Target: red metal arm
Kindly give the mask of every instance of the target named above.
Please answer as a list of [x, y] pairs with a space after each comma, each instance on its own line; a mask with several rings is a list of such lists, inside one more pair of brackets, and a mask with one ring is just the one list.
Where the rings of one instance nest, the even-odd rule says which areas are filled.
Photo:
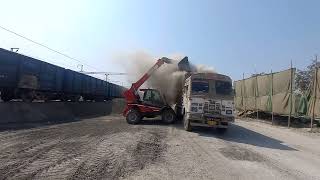
[[162, 65], [165, 63], [169, 63], [172, 61], [169, 59], [164, 57], [160, 59], [159, 59], [155, 65], [149, 69], [147, 73], [142, 76], [138, 81], [132, 84], [131, 88], [124, 92], [124, 96], [126, 99], [127, 103], [133, 103], [138, 101], [139, 100], [139, 96], [137, 92], [137, 91], [148, 78]]

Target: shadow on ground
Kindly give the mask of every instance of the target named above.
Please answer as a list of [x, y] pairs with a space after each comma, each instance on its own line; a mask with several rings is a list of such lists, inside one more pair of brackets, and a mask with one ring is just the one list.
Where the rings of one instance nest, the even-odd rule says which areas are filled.
[[[286, 150], [296, 151], [297, 150], [286, 145], [282, 144], [283, 142], [279, 140], [264, 135], [246, 128], [235, 124], [231, 124], [228, 130], [224, 133], [222, 133], [218, 131], [214, 128], [198, 127], [193, 127], [192, 132], [195, 133], [199, 134], [201, 136], [207, 137], [218, 138], [226, 141], [239, 143], [252, 145], [255, 146], [273, 149]], [[164, 123], [160, 120], [153, 119], [147, 120], [145, 120], [141, 121], [139, 125], [146, 125], [169, 126], [174, 127], [178, 129], [183, 130], [182, 122], [180, 121], [179, 121], [174, 124], [169, 125]]]
[[193, 132], [197, 133], [201, 136], [218, 138], [227, 141], [251, 145], [261, 147], [273, 149], [286, 150], [296, 151], [297, 150], [286, 145], [282, 144], [283, 142], [279, 140], [267, 136], [251, 130], [241, 126], [235, 124], [231, 124], [229, 127], [228, 131], [223, 134], [219, 133], [216, 129], [195, 127], [193, 128]]
[[53, 125], [67, 123], [78, 121], [80, 120], [69, 120], [67, 121], [56, 121], [40, 122], [36, 122], [18, 123], [11, 123], [1, 124], [0, 127], [0, 132], [7, 131], [12, 131], [19, 130], [30, 129], [35, 128], [48, 126]]
[[0, 103], [0, 131], [6, 131], [26, 129], [39, 127], [76, 121], [84, 119], [88, 119], [92, 118], [101, 117], [112, 114], [117, 114], [121, 113], [124, 108], [125, 104], [123, 99], [113, 99], [112, 101], [100, 102], [61, 102], [57, 101], [47, 102], [34, 102], [30, 103], [20, 102], [12, 102]]
[[[49, 121], [41, 122], [37, 121], [33, 122], [18, 122], [10, 123], [0, 124], [0, 132], [7, 131], [12, 131], [19, 130], [30, 129], [35, 128], [48, 126], [61, 124], [75, 122], [84, 120], [89, 119], [97, 118], [100, 117], [104, 117], [105, 115], [89, 115], [79, 118], [75, 118], [65, 119], [58, 121]], [[109, 115], [111, 115], [110, 113]]]
[[182, 130], [184, 130], [182, 124], [182, 120], [175, 121], [175, 123], [171, 124], [164, 123], [162, 120], [155, 118], [150, 119], [144, 118], [146, 119], [141, 120], [139, 124], [137, 125], [144, 125], [157, 126], [172, 127]]

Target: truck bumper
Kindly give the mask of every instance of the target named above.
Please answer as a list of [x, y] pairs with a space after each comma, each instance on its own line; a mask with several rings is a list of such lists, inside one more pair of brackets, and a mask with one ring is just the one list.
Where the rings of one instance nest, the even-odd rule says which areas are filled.
[[228, 128], [228, 124], [229, 124], [228, 122], [224, 122], [224, 123], [217, 122], [217, 124], [211, 125], [211, 124], [209, 125], [208, 123], [196, 122], [191, 120], [190, 125], [192, 126], [207, 127], [222, 128]]
[[190, 125], [192, 126], [211, 127], [223, 128], [227, 128], [230, 122], [234, 122], [234, 117], [232, 116], [215, 115], [207, 114], [189, 114]]

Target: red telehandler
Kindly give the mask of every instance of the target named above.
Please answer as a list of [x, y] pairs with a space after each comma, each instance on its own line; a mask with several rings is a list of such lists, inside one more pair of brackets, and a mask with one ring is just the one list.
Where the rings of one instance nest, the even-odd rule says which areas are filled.
[[[161, 94], [158, 90], [154, 89], [139, 89], [146, 80], [159, 68], [165, 63], [172, 64], [172, 60], [165, 57], [159, 58], [154, 66], [149, 69], [147, 73], [142, 76], [138, 81], [132, 84], [131, 88], [124, 92], [124, 96], [126, 100], [126, 106], [122, 115], [125, 116], [128, 123], [131, 124], [138, 124], [144, 117], [151, 118], [161, 115], [162, 119], [165, 123], [173, 123], [176, 119], [176, 114], [174, 110], [169, 106], [165, 99], [165, 96]], [[178, 65], [180, 70], [188, 71], [189, 67], [189, 64], [187, 56], [180, 61]], [[141, 100], [138, 90], [143, 91], [143, 97]]]

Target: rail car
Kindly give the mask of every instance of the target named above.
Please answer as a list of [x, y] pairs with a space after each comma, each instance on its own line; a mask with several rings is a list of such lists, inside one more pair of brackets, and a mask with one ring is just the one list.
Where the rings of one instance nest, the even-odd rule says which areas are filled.
[[15, 99], [22, 99], [23, 101], [30, 102], [36, 99], [48, 101], [50, 100], [73, 101], [78, 101], [82, 100], [86, 101], [90, 100], [95, 101], [102, 101], [114, 98], [120, 98], [125, 88], [116, 84], [111, 83], [82, 73], [67, 69], [30, 57], [0, 48], [0, 85], [1, 99], [6, 102]]

